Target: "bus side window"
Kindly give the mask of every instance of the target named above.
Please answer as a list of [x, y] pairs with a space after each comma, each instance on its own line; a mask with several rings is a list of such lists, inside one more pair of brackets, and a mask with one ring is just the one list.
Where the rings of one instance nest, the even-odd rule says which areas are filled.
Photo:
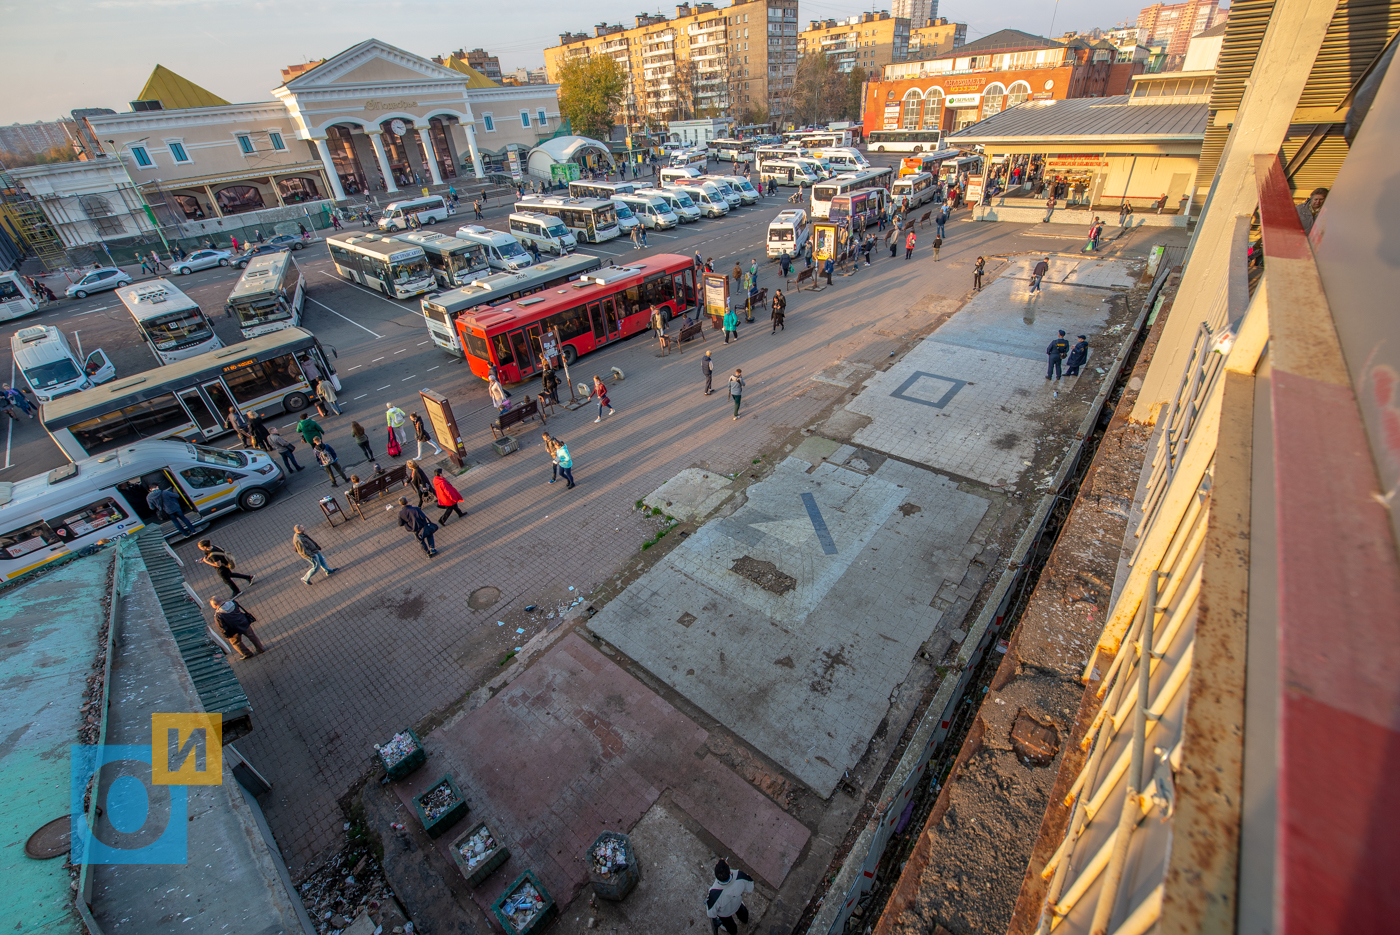
[[40, 521], [0, 535], [0, 548], [7, 558], [14, 559], [61, 541], [45, 521]]
[[515, 362], [514, 356], [510, 348], [509, 343], [505, 335], [496, 335], [491, 340], [493, 348], [495, 352], [497, 366], [506, 366]]
[[65, 541], [71, 541], [109, 525], [120, 522], [128, 515], [114, 498], [104, 498], [70, 513], [60, 520], [49, 520], [48, 524], [56, 536]]
[[192, 467], [180, 472], [181, 476], [190, 488], [197, 490], [218, 487], [235, 481], [245, 475], [222, 469], [218, 469], [206, 467]]

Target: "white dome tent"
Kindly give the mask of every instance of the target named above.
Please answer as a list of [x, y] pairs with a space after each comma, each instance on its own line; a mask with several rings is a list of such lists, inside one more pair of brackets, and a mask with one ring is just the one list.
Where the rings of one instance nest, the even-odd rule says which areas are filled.
[[587, 157], [591, 155], [598, 156], [610, 166], [613, 160], [607, 145], [594, 139], [580, 136], [562, 136], [545, 141], [530, 151], [527, 161], [527, 170], [530, 175], [538, 178], [551, 179], [551, 166], [571, 162], [577, 163], [582, 167], [587, 165]]

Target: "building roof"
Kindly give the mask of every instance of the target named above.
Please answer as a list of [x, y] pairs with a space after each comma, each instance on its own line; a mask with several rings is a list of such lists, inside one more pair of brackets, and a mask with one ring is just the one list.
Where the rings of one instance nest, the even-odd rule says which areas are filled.
[[136, 100], [160, 100], [164, 110], [169, 110], [226, 105], [230, 103], [168, 69], [161, 65], [157, 64]]
[[1223, 21], [1191, 37], [1192, 38], [1206, 38], [1218, 36], [1223, 36], [1226, 32], [1228, 25], [1228, 21]]
[[948, 143], [960, 144], [1003, 142], [1025, 142], [1038, 139], [1072, 142], [1202, 140], [1208, 123], [1208, 103], [1163, 104], [1149, 107], [1129, 103], [1128, 97], [1113, 97], [1038, 101], [1028, 101], [948, 136]]
[[459, 58], [453, 55], [439, 63], [444, 67], [460, 72], [467, 77], [466, 84], [468, 88], [495, 88], [501, 86], [469, 65], [466, 60]]
[[954, 56], [959, 57], [988, 53], [1032, 49], [1043, 49], [1064, 47], [1064, 43], [1014, 29], [1003, 29], [977, 40], [952, 49], [938, 57], [945, 58]]

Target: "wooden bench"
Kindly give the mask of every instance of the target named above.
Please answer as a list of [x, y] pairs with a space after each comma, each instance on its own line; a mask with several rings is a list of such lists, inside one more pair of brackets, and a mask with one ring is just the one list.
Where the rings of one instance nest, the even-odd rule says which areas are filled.
[[680, 344], [690, 340], [697, 336], [701, 337], [703, 343], [706, 339], [703, 330], [703, 319], [698, 319], [693, 323], [688, 325], [684, 325], [680, 330], [677, 340], [678, 350]]
[[817, 267], [813, 266], [802, 270], [798, 275], [795, 281], [791, 280], [787, 281], [791, 288], [795, 282], [795, 287], [800, 291], [804, 282], [813, 281]]
[[504, 436], [507, 429], [529, 419], [539, 417], [543, 425], [548, 423], [540, 409], [538, 401], [526, 395], [523, 402], [503, 412], [494, 420], [489, 425], [494, 438], [498, 439]]
[[925, 211], [919, 219], [919, 223], [921, 227], [925, 225], [929, 220], [931, 216], [932, 212], [930, 211]]
[[405, 465], [398, 465], [385, 472], [380, 473], [345, 491], [350, 506], [361, 519], [365, 518], [362, 508], [367, 501], [381, 499], [391, 491], [402, 487], [407, 477], [407, 469]]

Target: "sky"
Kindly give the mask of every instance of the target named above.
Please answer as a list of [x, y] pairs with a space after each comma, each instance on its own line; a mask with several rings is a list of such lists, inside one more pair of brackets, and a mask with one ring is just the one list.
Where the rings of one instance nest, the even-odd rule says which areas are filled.
[[[125, 112], [158, 63], [234, 103], [270, 100], [283, 66], [331, 56], [372, 36], [425, 57], [481, 47], [500, 57], [503, 70], [543, 66], [543, 48], [557, 44], [560, 31], [590, 32], [597, 22], [632, 24], [635, 14], [657, 10], [636, 0], [523, 0], [503, 3], [474, 0], [397, 2], [393, 0], [294, 0], [276, 3], [251, 0], [0, 0], [0, 19], [8, 36], [32, 38], [7, 43], [0, 75], [8, 92], [0, 103], [0, 124], [56, 119], [79, 107], [106, 107]], [[938, 14], [968, 25], [969, 41], [1007, 27], [1042, 35], [1062, 32], [1110, 26], [1133, 17], [1146, 0], [1006, 0], [990, 5], [970, 0], [942, 0]], [[812, 18], [839, 18], [890, 6], [855, 0], [799, 0], [802, 27]], [[675, 3], [658, 8], [674, 16]]]

